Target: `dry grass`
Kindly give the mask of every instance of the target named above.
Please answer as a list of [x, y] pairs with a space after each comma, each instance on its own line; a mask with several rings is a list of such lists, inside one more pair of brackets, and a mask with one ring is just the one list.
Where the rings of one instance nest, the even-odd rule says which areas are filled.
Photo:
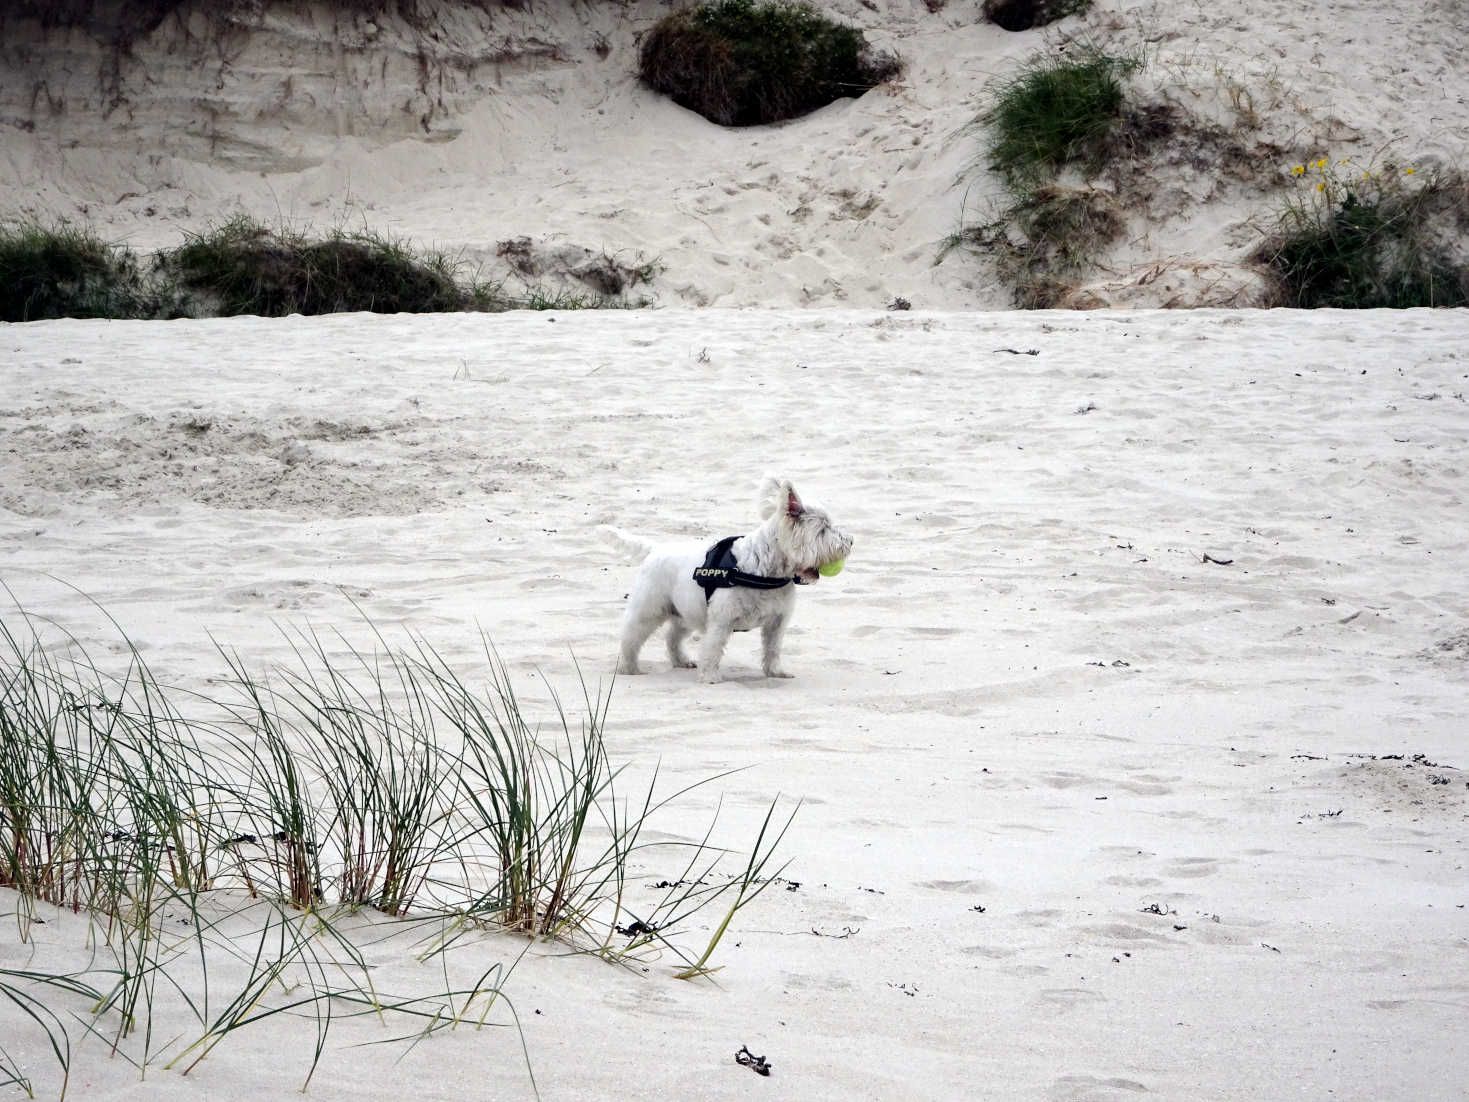
[[1013, 288], [1013, 305], [1025, 309], [1055, 308], [1075, 287], [1080, 276], [1092, 268], [1096, 257], [1123, 234], [1126, 220], [1112, 193], [1104, 190], [1047, 184], [1030, 191], [988, 224], [965, 228], [950, 241], [950, 247], [965, 245], [978, 248], [994, 257], [997, 274]]
[[[0, 884], [17, 903], [14, 928], [25, 941], [42, 907], [69, 908], [95, 925], [95, 965], [76, 975], [39, 966], [0, 972], [0, 998], [23, 1012], [61, 1068], [64, 1094], [76, 1021], [138, 1066], [191, 1067], [239, 1029], [284, 1012], [315, 1023], [308, 1082], [343, 1005], [422, 1020], [422, 1034], [457, 1025], [478, 1002], [480, 1019], [498, 999], [508, 968], [498, 963], [469, 985], [395, 999], [379, 993], [349, 927], [354, 910], [372, 906], [402, 923], [432, 917], [439, 926], [423, 956], [445, 954], [463, 933], [486, 925], [564, 942], [613, 961], [671, 953], [681, 977], [703, 976], [729, 920], [769, 883], [761, 873], [785, 831], [770, 832], [774, 803], [742, 873], [724, 881], [712, 875], [724, 854], [703, 840], [643, 842], [643, 826], [678, 793], [655, 796], [656, 777], [629, 802], [602, 743], [608, 697], [582, 689], [585, 712], [575, 720], [555, 701], [549, 733], [525, 716], [503, 663], [485, 646], [487, 689], [469, 684], [423, 639], [393, 648], [376, 632], [361, 650], [342, 637], [300, 636], [294, 663], [263, 675], [226, 653], [228, 700], [203, 699], [161, 684], [125, 637], [121, 673], [103, 673], [82, 645], [18, 610], [12, 627], [0, 621]], [[702, 954], [686, 950], [673, 940], [708, 906], [723, 907], [724, 920]], [[628, 869], [662, 864], [676, 874], [661, 893], [631, 886]], [[0, 1046], [0, 1078], [30, 1088], [19, 1054], [40, 1051], [27, 1040], [15, 1054]]]

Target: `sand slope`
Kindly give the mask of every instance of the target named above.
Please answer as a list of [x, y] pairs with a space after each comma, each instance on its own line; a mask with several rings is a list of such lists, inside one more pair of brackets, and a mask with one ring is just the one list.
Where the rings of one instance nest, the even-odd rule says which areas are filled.
[[[1465, 9], [1455, 0], [1413, 0], [1388, 10], [1337, 0], [1292, 7], [1254, 0], [1223, 6], [1109, 2], [1042, 30], [1010, 34], [983, 20], [976, 0], [928, 5], [912, 0], [843, 0], [823, 6], [906, 60], [901, 81], [783, 125], [726, 131], [642, 88], [634, 76], [639, 36], [667, 7], [643, 0], [626, 4], [534, 4], [523, 10], [419, 2], [414, 19], [342, 13], [311, 3], [272, 3], [232, 22], [173, 17], [119, 54], [78, 30], [63, 34], [10, 16], [0, 46], [0, 215], [83, 220], [143, 251], [177, 245], [183, 235], [241, 211], [275, 225], [368, 228], [461, 253], [487, 276], [521, 281], [501, 245], [524, 238], [540, 256], [568, 248], [662, 269], [646, 293], [664, 305], [881, 307], [902, 296], [921, 309], [994, 309], [1011, 305], [987, 258], [943, 249], [961, 225], [990, 221], [1007, 202], [995, 178], [973, 168], [982, 146], [971, 126], [993, 81], [1013, 74], [1024, 57], [1072, 39], [1145, 60], [1132, 101], [1175, 110], [1177, 132], [1147, 147], [1112, 181], [1129, 221], [1126, 235], [1077, 281], [1100, 285], [1089, 301], [1131, 306], [1251, 304], [1261, 288], [1239, 265], [1293, 189], [1290, 166], [1323, 157], [1377, 170], [1388, 161], [1428, 168], [1469, 164]], [[556, 283], [555, 264], [532, 280]]]
[[[164, 677], [191, 686], [219, 672], [209, 635], [262, 664], [288, 654], [279, 625], [359, 630], [353, 600], [388, 634], [410, 627], [467, 664], [485, 628], [540, 709], [538, 671], [571, 696], [576, 668], [606, 679], [631, 570], [594, 537], [601, 522], [658, 535], [728, 535], [749, 523], [759, 469], [784, 468], [857, 537], [846, 572], [802, 594], [787, 650], [794, 681], [763, 681], [749, 637], [731, 643], [723, 686], [703, 687], [649, 650], [651, 674], [616, 683], [608, 739], [613, 760], [677, 784], [749, 767], [690, 796], [659, 825], [670, 836], [698, 834], [722, 796], [717, 842], [745, 846], [774, 795], [805, 801], [784, 847], [797, 890], [771, 890], [738, 918], [716, 987], [672, 980], [666, 960], [642, 974], [535, 948], [509, 983], [543, 1098], [1459, 1098], [1469, 1068], [1461, 1042], [1469, 1000], [1468, 786], [1469, 606], [1463, 583], [1468, 530], [1469, 320], [1462, 312], [962, 314], [698, 312], [33, 324], [0, 329], [0, 576], [24, 605], [101, 644], [116, 635], [73, 586], [110, 610]], [[415, 1047], [348, 1048], [385, 1031], [343, 1024], [312, 1086], [312, 1096], [438, 1098], [452, 1081], [473, 1097], [525, 1098], [529, 1085], [513, 1033], [455, 1034]], [[223, 1046], [186, 1080], [154, 1068], [146, 1082], [88, 1042], [75, 1097], [277, 1096], [300, 1083], [299, 1026], [262, 1024]], [[522, 943], [490, 935], [461, 951], [470, 972], [512, 957]], [[396, 943], [376, 950], [386, 981], [424, 979]], [[47, 925], [41, 942], [65, 960], [81, 929], [72, 919]], [[770, 1058], [776, 1074], [764, 1081], [732, 1061], [741, 1043]], [[640, 867], [642, 889], [679, 869]], [[5, 937], [0, 965], [30, 959]], [[23, 1024], [0, 1006], [0, 1034]]]

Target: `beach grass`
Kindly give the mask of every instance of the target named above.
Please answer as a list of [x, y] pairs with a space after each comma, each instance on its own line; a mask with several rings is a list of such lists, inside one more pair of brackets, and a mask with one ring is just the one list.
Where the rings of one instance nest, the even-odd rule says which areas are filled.
[[1083, 14], [1091, 9], [1093, 0], [984, 0], [981, 10], [987, 20], [1008, 31], [1019, 32], [1050, 24], [1068, 16]]
[[370, 230], [334, 230], [319, 238], [290, 228], [273, 229], [241, 215], [188, 238], [185, 244], [163, 256], [160, 266], [184, 287], [216, 304], [211, 312], [223, 315], [283, 316], [290, 314], [314, 315], [339, 312], [418, 313], [461, 311], [475, 305], [456, 279], [458, 265], [442, 251], [419, 252], [406, 243]]
[[[284, 1012], [313, 1023], [304, 1055], [306, 1083], [319, 1066], [334, 1019], [359, 1013], [408, 1019], [410, 1040], [489, 1015], [514, 964], [496, 965], [469, 983], [403, 996], [377, 991], [359, 939], [367, 928], [435, 922], [419, 959], [446, 955], [468, 932], [504, 931], [620, 961], [669, 951], [686, 978], [712, 973], [709, 961], [733, 916], [764, 889], [763, 871], [790, 824], [771, 836], [773, 804], [742, 874], [723, 879], [714, 872], [726, 854], [712, 843], [713, 821], [702, 838], [644, 843], [645, 823], [690, 788], [659, 795], [656, 775], [629, 801], [603, 741], [610, 693], [581, 684], [581, 714], [573, 717], [552, 690], [550, 724], [531, 721], [506, 666], [486, 639], [474, 681], [421, 637], [395, 647], [368, 623], [368, 642], [304, 631], [291, 637], [292, 660], [262, 672], [222, 646], [221, 699], [165, 686], [119, 627], [121, 664], [95, 661], [81, 641], [19, 609], [0, 626], [0, 878], [23, 942], [48, 908], [69, 910], [89, 922], [98, 952], [82, 972], [37, 967], [0, 975], [0, 993], [40, 1031], [66, 1080], [72, 1066], [77, 1028], [141, 1070], [158, 1065], [186, 1073], [239, 1030]], [[693, 875], [650, 899], [629, 871], [671, 850]], [[711, 941], [697, 956], [674, 940], [703, 909], [732, 898]], [[29, 1090], [32, 1072], [0, 1048], [0, 1077]]]
[[715, 123], [726, 126], [760, 125], [798, 117], [843, 97], [858, 96], [898, 74], [901, 65], [893, 55], [871, 50], [860, 30], [829, 19], [810, 4], [780, 0], [706, 0], [665, 15], [645, 36], [640, 52], [639, 75], [648, 86]]
[[100, 318], [154, 316], [162, 311], [162, 304], [148, 295], [136, 257], [126, 249], [105, 240], [89, 228], [60, 224], [46, 226], [33, 220], [0, 226], [0, 322], [21, 322], [65, 317]]
[[777, 800], [771, 804], [762, 822], [759, 833], [744, 868], [727, 886], [733, 896], [726, 909], [722, 920], [713, 932], [702, 954], [675, 975], [683, 980], [710, 975], [709, 962], [737, 913], [747, 906], [781, 876], [786, 869], [785, 865], [767, 875], [765, 869], [793, 822], [800, 803], [793, 808], [774, 837], [767, 842], [778, 804]]
[[962, 213], [959, 228], [946, 238], [935, 262], [956, 248], [969, 247], [993, 257], [997, 276], [1012, 287], [1013, 304], [1024, 309], [1054, 308], [1125, 230], [1125, 219], [1115, 194], [1088, 183], [1119, 155], [1118, 124], [1124, 119], [1125, 81], [1142, 66], [1139, 58], [1112, 55], [1075, 40], [1028, 58], [1015, 73], [990, 84], [987, 108], [972, 120], [969, 128], [981, 136], [982, 155], [968, 171], [991, 170], [1003, 180], [1009, 198], [995, 202], [990, 217], [971, 222]]
[[1070, 49], [1046, 51], [1028, 59], [1017, 72], [990, 88], [990, 105], [976, 120], [987, 136], [986, 156], [989, 169], [998, 173], [1015, 193], [1023, 196], [1035, 187], [1053, 179], [1064, 167], [1077, 166], [1085, 173], [1098, 170], [1106, 155], [1105, 137], [1122, 116], [1125, 79], [1142, 66], [1138, 58], [1109, 55], [1096, 48], [1073, 42]]
[[1377, 308], [1460, 307], [1469, 305], [1469, 268], [1462, 245], [1464, 227], [1469, 225], [1469, 183], [1462, 174], [1391, 163], [1362, 166], [1347, 158], [1334, 161], [1324, 157], [1291, 167], [1296, 186], [1253, 257], [1273, 270], [1282, 288], [1282, 305], [1301, 308]]
[[528, 282], [516, 289], [503, 280], [483, 278], [480, 269], [462, 256], [414, 244], [367, 228], [336, 228], [320, 233], [289, 226], [272, 227], [240, 214], [186, 237], [184, 243], [144, 259], [124, 245], [107, 242], [89, 228], [65, 224], [46, 226], [32, 221], [0, 222], [0, 321], [19, 322], [66, 318], [95, 318], [149, 320], [184, 317], [317, 315], [342, 312], [423, 313], [537, 310], [633, 309], [651, 305], [651, 298], [629, 296], [632, 285], [649, 283], [662, 268], [652, 261], [630, 269], [612, 294], [609, 289]]

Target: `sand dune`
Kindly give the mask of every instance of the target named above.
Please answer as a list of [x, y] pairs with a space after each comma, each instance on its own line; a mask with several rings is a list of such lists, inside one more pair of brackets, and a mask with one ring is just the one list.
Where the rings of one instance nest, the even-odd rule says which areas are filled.
[[9, 197], [0, 215], [81, 220], [144, 251], [166, 247], [236, 212], [292, 226], [368, 228], [461, 253], [487, 276], [519, 281], [501, 246], [524, 238], [538, 254], [571, 247], [661, 269], [647, 293], [664, 306], [884, 307], [900, 296], [921, 309], [997, 309], [1012, 303], [989, 258], [943, 248], [961, 225], [990, 221], [1007, 202], [997, 179], [981, 170], [982, 140], [972, 127], [992, 85], [1036, 52], [1074, 39], [1147, 61], [1132, 85], [1132, 103], [1174, 111], [1178, 128], [1101, 186], [1118, 192], [1128, 230], [1079, 281], [1093, 288], [1081, 301], [1122, 306], [1249, 305], [1259, 300], [1258, 278], [1240, 265], [1294, 190], [1290, 166], [1323, 157], [1377, 170], [1385, 161], [1449, 169], [1469, 162], [1469, 113], [1460, 76], [1469, 66], [1462, 3], [1418, 0], [1382, 11], [1342, 0], [1299, 5], [1287, 13], [1262, 0], [1231, 4], [1106, 3], [1048, 28], [1011, 34], [983, 20], [978, 2], [921, 4], [910, 0], [840, 0], [824, 7], [906, 61], [900, 81], [780, 126], [725, 131], [640, 86], [635, 76], [638, 37], [666, 8], [641, 0], [630, 4], [414, 5], [415, 18], [336, 11], [311, 4], [273, 4], [234, 23], [171, 18], [119, 55], [80, 32], [49, 31], [12, 16], [0, 45], [0, 193]]

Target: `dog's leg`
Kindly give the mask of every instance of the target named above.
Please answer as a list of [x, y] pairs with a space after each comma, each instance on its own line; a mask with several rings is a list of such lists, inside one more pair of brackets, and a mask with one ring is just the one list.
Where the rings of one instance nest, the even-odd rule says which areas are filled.
[[636, 616], [630, 608], [624, 620], [621, 639], [620, 654], [617, 670], [619, 674], [635, 675], [642, 673], [638, 660], [639, 652], [646, 641], [660, 625], [664, 618], [662, 612], [652, 615]]
[[767, 677], [776, 678], [788, 678], [793, 676], [782, 669], [780, 661], [780, 652], [788, 618], [784, 616], [779, 616], [765, 623], [762, 627], [762, 666]]
[[719, 618], [710, 616], [706, 625], [700, 649], [699, 668], [699, 678], [701, 682], [712, 684], [722, 681], [719, 668], [723, 653], [732, 632], [732, 628], [729, 622]]
[[695, 664], [684, 652], [682, 644], [690, 632], [686, 624], [680, 617], [676, 617], [671, 620], [667, 636], [667, 649], [670, 660], [674, 668], [683, 669], [694, 668]]

